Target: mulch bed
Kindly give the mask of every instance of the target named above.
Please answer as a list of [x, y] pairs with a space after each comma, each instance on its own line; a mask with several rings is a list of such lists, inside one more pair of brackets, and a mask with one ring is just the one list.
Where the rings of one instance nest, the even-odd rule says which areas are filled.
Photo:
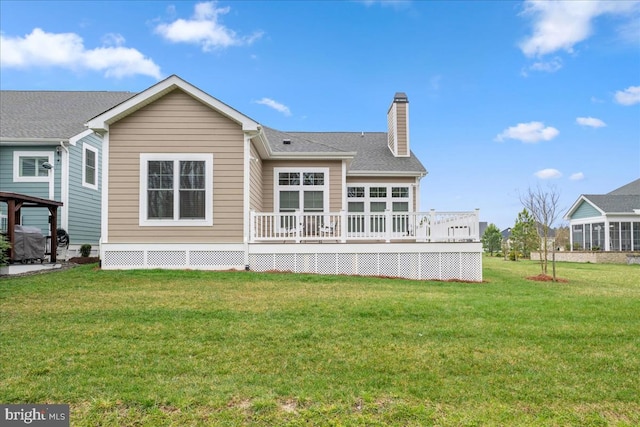
[[99, 257], [73, 257], [68, 260], [69, 263], [78, 264], [90, 264], [99, 262]]
[[[553, 281], [553, 277], [548, 275], [540, 274], [539, 275], [526, 277], [527, 280], [543, 282], [551, 282]], [[568, 283], [567, 279], [560, 278], [556, 278], [556, 282], [564, 283]]]

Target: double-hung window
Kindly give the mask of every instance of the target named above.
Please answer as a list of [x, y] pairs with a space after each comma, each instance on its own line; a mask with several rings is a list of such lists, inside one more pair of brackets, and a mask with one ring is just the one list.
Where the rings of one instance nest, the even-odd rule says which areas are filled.
[[87, 144], [84, 144], [83, 151], [83, 180], [82, 182], [83, 186], [97, 190], [98, 188], [98, 176], [97, 171], [98, 153], [97, 149]]
[[212, 226], [213, 208], [213, 154], [141, 154], [140, 161], [140, 226]]

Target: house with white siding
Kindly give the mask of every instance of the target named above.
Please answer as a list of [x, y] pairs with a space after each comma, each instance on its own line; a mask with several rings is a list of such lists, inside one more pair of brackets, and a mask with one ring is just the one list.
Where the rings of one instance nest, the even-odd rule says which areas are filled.
[[410, 148], [408, 96], [397, 92], [386, 113], [381, 111], [381, 124], [386, 122], [387, 132], [284, 132], [263, 125], [174, 75], [86, 121], [87, 130], [101, 139], [101, 264], [104, 269], [161, 268], [279, 270], [283, 271], [404, 277], [416, 279], [433, 279], [482, 281], [482, 246], [480, 242], [478, 212], [420, 212], [420, 181], [428, 172]]
[[[101, 200], [101, 163], [102, 137], [84, 126], [87, 119], [120, 103], [134, 95], [128, 92], [9, 91], [3, 90], [0, 94], [0, 192], [14, 193], [63, 203], [58, 212], [57, 227], [65, 230], [70, 237], [69, 255], [73, 256], [82, 244], [91, 244], [97, 253], [100, 238]], [[40, 228], [45, 235], [49, 234], [49, 209], [21, 209], [17, 224]], [[6, 203], [0, 203], [0, 233], [7, 234], [8, 215]]]

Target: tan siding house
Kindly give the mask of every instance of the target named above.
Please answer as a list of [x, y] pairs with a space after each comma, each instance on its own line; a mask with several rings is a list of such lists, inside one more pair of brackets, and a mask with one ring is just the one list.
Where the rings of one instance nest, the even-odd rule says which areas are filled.
[[427, 278], [481, 280], [481, 245], [479, 241], [477, 212], [437, 215], [433, 212], [419, 212], [419, 189], [426, 170], [409, 148], [408, 98], [397, 92], [387, 114], [388, 132], [282, 132], [262, 125], [174, 75], [88, 121], [87, 126], [104, 137], [101, 260], [103, 268], [167, 268], [283, 270], [338, 274], [391, 275], [420, 279]]
[[[109, 174], [110, 178], [108, 197], [109, 201], [108, 221], [110, 241], [115, 243], [156, 241], [160, 243], [193, 242], [242, 242], [243, 218], [236, 213], [243, 210], [243, 135], [241, 126], [177, 88], [153, 103], [145, 106], [110, 126]], [[139, 226], [139, 205], [140, 153], [180, 153], [186, 150], [190, 153], [213, 153], [213, 227], [164, 227], [160, 234], [156, 228]]]

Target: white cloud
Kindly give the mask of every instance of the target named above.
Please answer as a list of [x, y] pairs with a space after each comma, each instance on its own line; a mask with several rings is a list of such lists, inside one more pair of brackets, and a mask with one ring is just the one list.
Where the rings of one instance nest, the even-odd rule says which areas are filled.
[[534, 175], [540, 179], [556, 179], [561, 177], [562, 173], [556, 169], [554, 169], [548, 168], [550, 169], [545, 169], [535, 172]]
[[122, 77], [136, 75], [145, 75], [160, 79], [161, 75], [159, 66], [136, 49], [123, 47], [124, 38], [116, 34], [107, 35], [104, 40], [112, 46], [99, 47], [94, 49], [86, 49], [80, 36], [74, 33], [48, 33], [39, 28], [35, 28], [32, 32], [24, 37], [6, 37], [0, 34], [0, 67], [25, 69], [35, 67], [60, 67], [75, 71], [88, 70], [102, 71], [108, 77]]
[[378, 4], [384, 7], [391, 7], [397, 9], [405, 9], [411, 5], [411, 0], [361, 0], [361, 2], [367, 6], [371, 6], [377, 4]]
[[523, 15], [532, 17], [533, 25], [533, 34], [520, 44], [521, 52], [530, 57], [541, 56], [561, 50], [572, 52], [575, 45], [591, 36], [593, 29], [593, 22], [597, 17], [607, 14], [622, 16], [628, 16], [631, 22], [634, 18], [634, 13], [640, 4], [637, 0], [629, 1], [610, 1], [604, 0], [574, 1], [526, 0]]
[[558, 57], [554, 57], [554, 58], [548, 61], [538, 61], [534, 63], [529, 68], [534, 71], [539, 71], [552, 73], [557, 71], [561, 69], [563, 65], [562, 59]]
[[197, 3], [194, 8], [194, 13], [191, 19], [177, 19], [173, 22], [160, 24], [156, 26], [155, 31], [167, 40], [176, 43], [187, 43], [200, 45], [203, 51], [207, 52], [216, 49], [220, 49], [234, 46], [249, 45], [261, 37], [263, 33], [259, 31], [250, 36], [238, 36], [236, 32], [219, 22], [219, 17], [230, 12], [230, 7], [218, 8], [216, 1]]
[[548, 141], [556, 137], [560, 133], [555, 127], [545, 127], [542, 122], [530, 122], [528, 123], [520, 123], [517, 125], [506, 129], [501, 133], [496, 136], [495, 140], [501, 142], [507, 139], [512, 139], [519, 140], [525, 143], [535, 143], [541, 141]]
[[615, 95], [615, 99], [618, 103], [623, 105], [628, 106], [640, 103], [640, 86], [631, 86], [626, 89], [621, 91], [617, 91]]
[[126, 40], [125, 39], [122, 35], [115, 33], [108, 33], [101, 38], [103, 45], [108, 46], [122, 46], [124, 45]]
[[569, 179], [575, 181], [583, 180], [584, 179], [584, 175], [582, 172], [578, 172], [572, 174]]
[[278, 102], [269, 98], [263, 98], [261, 99], [253, 102], [255, 102], [255, 103], [267, 106], [277, 111], [282, 113], [286, 116], [291, 116], [291, 113], [289, 107], [285, 106], [285, 105]]
[[591, 117], [579, 117], [575, 119], [577, 123], [582, 126], [586, 126], [596, 128], [605, 127], [606, 123], [599, 119]]

